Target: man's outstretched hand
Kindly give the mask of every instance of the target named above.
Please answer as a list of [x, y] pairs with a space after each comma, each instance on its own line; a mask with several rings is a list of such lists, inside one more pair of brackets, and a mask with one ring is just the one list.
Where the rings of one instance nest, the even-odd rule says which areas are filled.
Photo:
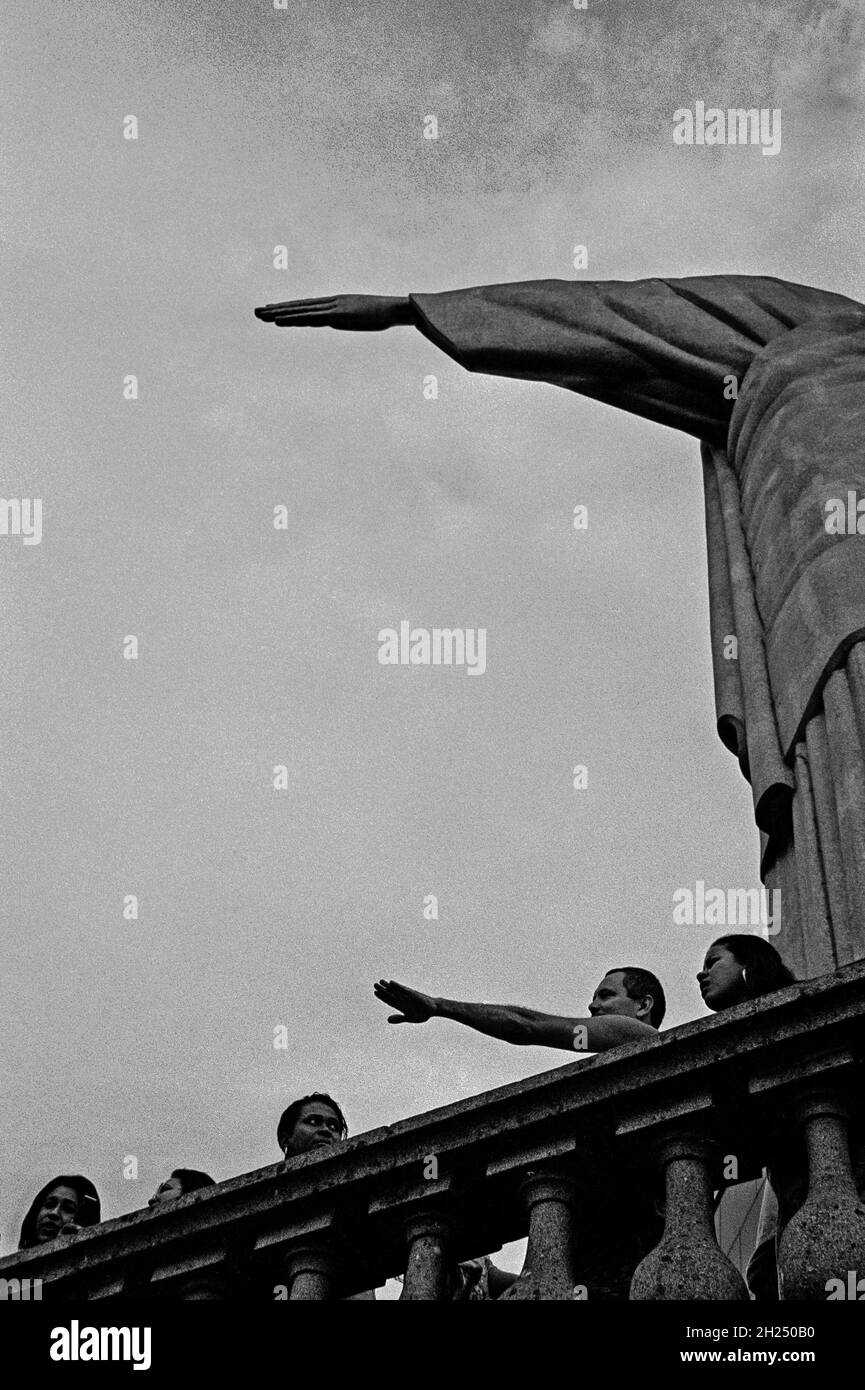
[[381, 980], [374, 987], [375, 996], [388, 1006], [401, 1010], [399, 1014], [389, 1016], [388, 1023], [422, 1023], [428, 1021], [436, 1012], [437, 1001], [433, 998], [392, 981]]
[[279, 327], [328, 327], [352, 331], [378, 331], [402, 324], [409, 324], [414, 321], [410, 301], [404, 297], [389, 297], [373, 295], [338, 295], [329, 297], [294, 300], [255, 308], [255, 315], [262, 321], [272, 323]]

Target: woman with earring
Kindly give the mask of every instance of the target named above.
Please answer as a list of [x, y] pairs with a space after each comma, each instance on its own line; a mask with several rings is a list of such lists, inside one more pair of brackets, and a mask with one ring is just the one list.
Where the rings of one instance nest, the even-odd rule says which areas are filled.
[[708, 948], [702, 969], [696, 976], [704, 1002], [711, 1011], [719, 1011], [775, 991], [795, 982], [792, 972], [786, 967], [774, 946], [761, 936], [745, 934], [729, 934], [719, 938]]

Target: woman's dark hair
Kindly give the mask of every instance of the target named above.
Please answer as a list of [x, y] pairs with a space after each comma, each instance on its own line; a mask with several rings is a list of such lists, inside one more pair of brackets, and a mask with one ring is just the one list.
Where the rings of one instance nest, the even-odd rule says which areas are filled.
[[277, 1138], [280, 1149], [284, 1152], [296, 1124], [301, 1108], [309, 1102], [317, 1102], [330, 1108], [339, 1119], [341, 1128], [341, 1138], [345, 1138], [348, 1133], [348, 1127], [344, 1116], [338, 1104], [327, 1093], [312, 1093], [297, 1100], [287, 1107], [280, 1118], [277, 1131]]
[[88, 1227], [98, 1224], [101, 1218], [100, 1202], [96, 1189], [90, 1180], [80, 1175], [61, 1175], [51, 1180], [42, 1187], [33, 1200], [22, 1224], [18, 1249], [28, 1249], [36, 1244], [36, 1225], [38, 1215], [44, 1200], [53, 1189], [63, 1186], [73, 1189], [78, 1197], [78, 1209], [75, 1223], [82, 1227]]
[[730, 934], [719, 938], [711, 945], [726, 947], [746, 973], [745, 982], [748, 998], [752, 999], [783, 988], [795, 982], [795, 977], [784, 963], [776, 948], [762, 936], [747, 934]]
[[215, 1185], [215, 1180], [210, 1176], [202, 1171], [185, 1168], [177, 1168], [169, 1175], [181, 1182], [183, 1196], [210, 1185]]

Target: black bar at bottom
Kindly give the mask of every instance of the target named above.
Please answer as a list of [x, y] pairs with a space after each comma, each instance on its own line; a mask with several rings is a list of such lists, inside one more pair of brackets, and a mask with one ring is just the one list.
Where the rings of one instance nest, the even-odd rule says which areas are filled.
[[[312, 1358], [326, 1376], [354, 1377], [363, 1370], [404, 1386], [437, 1374], [464, 1381], [471, 1365], [488, 1375], [493, 1360], [513, 1355], [515, 1330], [530, 1363], [551, 1353], [573, 1355], [573, 1376], [620, 1374], [630, 1369], [664, 1375], [672, 1368], [801, 1366], [824, 1379], [859, 1363], [865, 1320], [861, 1309], [826, 1303], [779, 1304], [578, 1302], [574, 1308], [554, 1304], [538, 1325], [509, 1303], [487, 1313], [472, 1311], [411, 1313], [382, 1310], [345, 1310], [345, 1303], [323, 1305], [158, 1304], [123, 1300], [110, 1309], [93, 1304], [0, 1303], [0, 1343], [4, 1367], [14, 1366], [18, 1381], [38, 1370], [48, 1383], [64, 1383], [71, 1374], [92, 1379], [107, 1369], [112, 1376], [132, 1374], [136, 1381], [188, 1373], [199, 1384], [202, 1377], [256, 1376], [256, 1385], [290, 1379]], [[400, 1348], [402, 1337], [411, 1338], [408, 1353]]]

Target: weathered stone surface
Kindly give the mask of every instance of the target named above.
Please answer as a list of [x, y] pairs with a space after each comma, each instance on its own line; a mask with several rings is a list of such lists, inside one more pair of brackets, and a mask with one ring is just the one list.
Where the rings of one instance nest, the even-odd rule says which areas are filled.
[[553, 1171], [527, 1173], [521, 1186], [528, 1214], [528, 1244], [522, 1272], [519, 1279], [501, 1298], [521, 1301], [557, 1301], [574, 1299], [575, 1284], [573, 1241], [574, 1180], [570, 1177]]
[[634, 1301], [711, 1300], [748, 1300], [748, 1294], [742, 1277], [719, 1247], [715, 1237], [712, 1202], [713, 1188], [710, 1169], [711, 1149], [700, 1134], [679, 1130], [660, 1141], [658, 1159], [666, 1174], [666, 1221], [662, 1241], [640, 1264], [634, 1274], [630, 1296]]
[[406, 1225], [406, 1237], [408, 1252], [402, 1300], [442, 1301], [446, 1295], [448, 1276], [448, 1252], [450, 1232], [449, 1224], [439, 1211], [427, 1210], [414, 1213], [408, 1218]]
[[334, 1282], [334, 1262], [332, 1252], [326, 1241], [313, 1241], [294, 1247], [287, 1255], [285, 1261], [286, 1272], [289, 1284], [289, 1300], [324, 1301], [331, 1299]]
[[[784, 1301], [826, 1300], [834, 1280], [847, 1285], [849, 1275], [865, 1274], [865, 1204], [858, 1194], [854, 1183], [846, 1130], [845, 1109], [831, 1093], [804, 1096], [796, 1107], [805, 1138], [808, 1160], [807, 1196], [783, 1228], [778, 1245], [779, 1294]], [[785, 1195], [782, 1190], [782, 1222]]]

